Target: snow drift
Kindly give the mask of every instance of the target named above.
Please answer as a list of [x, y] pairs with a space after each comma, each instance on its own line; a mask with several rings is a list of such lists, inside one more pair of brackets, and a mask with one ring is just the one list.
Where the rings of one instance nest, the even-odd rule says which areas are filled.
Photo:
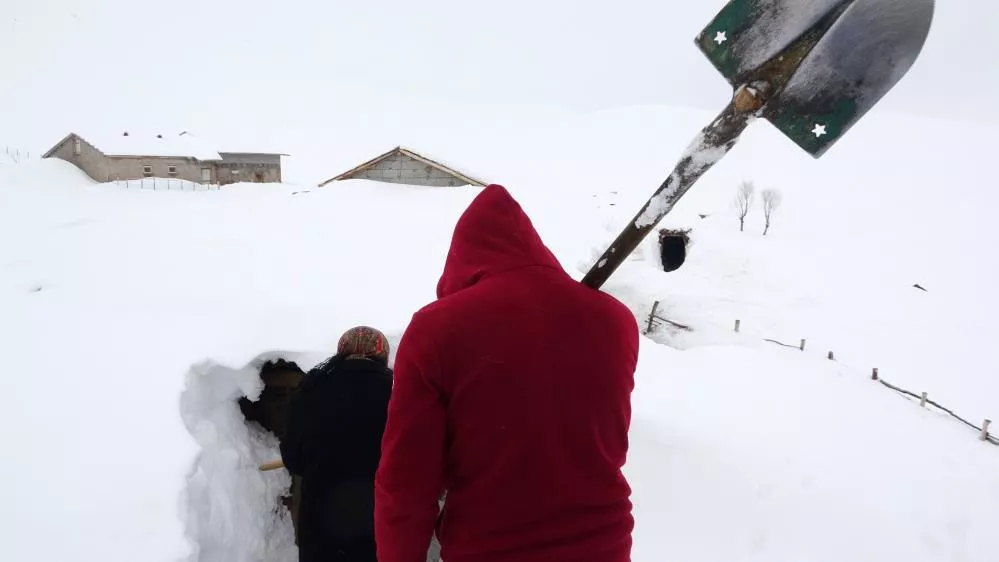
[[255, 424], [247, 423], [237, 405], [237, 400], [244, 396], [257, 401], [263, 386], [258, 374], [264, 362], [273, 357], [301, 360], [296, 354], [275, 352], [257, 357], [243, 368], [235, 369], [208, 360], [191, 367], [181, 398], [181, 413], [187, 428], [198, 444], [200, 451], [187, 481], [185, 508], [187, 535], [197, 547], [192, 559], [202, 562], [240, 560], [297, 561], [291, 516], [278, 501], [288, 490], [292, 480], [286, 471], [261, 472], [256, 469], [262, 463], [280, 458], [277, 437]]

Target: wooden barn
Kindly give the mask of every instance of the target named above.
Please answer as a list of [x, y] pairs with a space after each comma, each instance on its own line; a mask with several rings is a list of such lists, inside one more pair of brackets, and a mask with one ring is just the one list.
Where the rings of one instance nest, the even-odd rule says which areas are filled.
[[402, 147], [395, 148], [337, 176], [318, 184], [321, 188], [333, 182], [352, 179], [363, 179], [391, 183], [420, 186], [443, 187], [475, 186], [484, 187], [486, 183], [413, 151]]

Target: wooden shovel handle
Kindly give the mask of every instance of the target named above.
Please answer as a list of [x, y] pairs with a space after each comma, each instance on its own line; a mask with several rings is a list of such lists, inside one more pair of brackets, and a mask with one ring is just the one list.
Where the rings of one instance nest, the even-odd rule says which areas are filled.
[[737, 111], [734, 100], [710, 125], [706, 126], [687, 149], [673, 171], [654, 193], [634, 218], [630, 221], [583, 278], [582, 283], [592, 288], [599, 289], [615, 270], [621, 265], [697, 180], [734, 146], [750, 121], [751, 113]]
[[275, 470], [279, 469], [284, 468], [283, 460], [278, 459], [280, 460], [270, 461], [260, 465], [258, 469], [262, 472]]

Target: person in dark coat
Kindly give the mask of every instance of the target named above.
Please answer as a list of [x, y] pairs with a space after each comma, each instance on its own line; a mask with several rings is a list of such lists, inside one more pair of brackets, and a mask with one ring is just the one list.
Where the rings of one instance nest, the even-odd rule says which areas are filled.
[[[631, 490], [622, 471], [626, 459], [639, 336], [637, 321], [629, 309], [609, 295], [581, 284], [568, 275], [542, 241], [525, 212], [502, 186], [490, 185], [479, 194], [457, 223], [437, 292], [438, 299], [416, 313], [403, 336], [395, 361], [394, 385], [376, 484], [375, 526], [379, 562], [419, 562], [435, 529], [444, 562], [630, 562], [633, 525]], [[442, 513], [437, 513], [441, 491], [447, 491]]]
[[375, 329], [363, 326], [349, 330], [340, 338], [337, 354], [308, 373], [290, 401], [285, 433], [280, 446], [283, 463], [290, 473], [301, 477], [298, 531], [299, 557], [300, 562], [376, 562], [373, 521], [374, 499], [374, 479], [380, 458], [380, 449], [392, 386], [392, 371], [388, 368], [389, 345], [384, 335]]

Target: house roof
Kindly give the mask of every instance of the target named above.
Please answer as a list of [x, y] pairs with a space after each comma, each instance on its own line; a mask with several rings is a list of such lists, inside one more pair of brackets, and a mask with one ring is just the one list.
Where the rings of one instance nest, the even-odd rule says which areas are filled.
[[[75, 136], [83, 140], [107, 156], [116, 157], [132, 156], [151, 157], [172, 157], [193, 158], [203, 161], [213, 161], [222, 160], [221, 154], [211, 144], [186, 131], [179, 134], [154, 133], [139, 131], [121, 131], [114, 133], [87, 131], [83, 133], [69, 133], [42, 157], [49, 157], [65, 142]], [[239, 154], [244, 153], [239, 151], [223, 151], [227, 154]]]
[[484, 187], [486, 183], [462, 173], [437, 161], [400, 146], [397, 146], [387, 152], [357, 166], [337, 176], [318, 184], [320, 188], [332, 182], [341, 180], [350, 179], [360, 172], [371, 168], [386, 159], [396, 155], [403, 155], [413, 159], [454, 177], [474, 186]]

